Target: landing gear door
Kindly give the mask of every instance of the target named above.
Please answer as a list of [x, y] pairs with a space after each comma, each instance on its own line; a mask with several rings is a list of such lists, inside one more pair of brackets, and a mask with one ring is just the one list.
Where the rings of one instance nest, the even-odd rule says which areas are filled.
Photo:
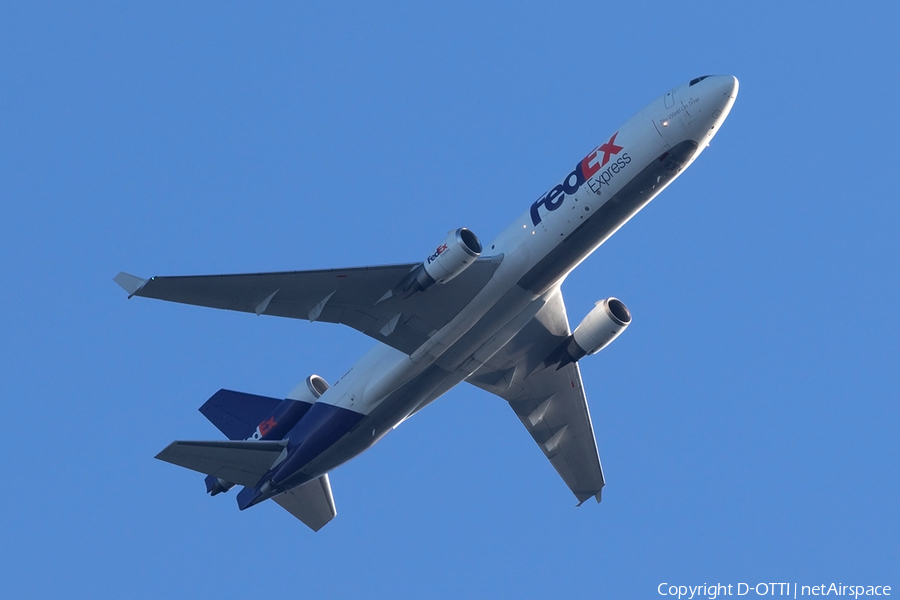
[[667, 109], [674, 107], [674, 90], [671, 90], [666, 93], [665, 98], [665, 106]]

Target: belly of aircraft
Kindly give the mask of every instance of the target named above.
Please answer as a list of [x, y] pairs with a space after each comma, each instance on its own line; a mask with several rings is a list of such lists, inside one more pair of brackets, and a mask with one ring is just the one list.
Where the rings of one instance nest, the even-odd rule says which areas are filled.
[[584, 259], [649, 202], [685, 168], [696, 153], [697, 143], [691, 140], [685, 140], [662, 154], [647, 166], [601, 206], [522, 276], [518, 283], [520, 287], [538, 294], [543, 293]]
[[285, 481], [282, 487], [289, 488], [304, 483], [334, 469], [370, 448], [414, 411], [416, 407], [449, 377], [453, 375], [434, 365], [427, 367], [419, 374], [390, 394], [368, 414], [363, 416], [356, 426], [299, 470], [296, 474]]
[[[689, 140], [677, 145], [653, 161], [528, 271], [494, 303], [472, 328], [467, 331], [432, 363], [377, 403], [352, 429], [300, 469], [296, 474], [283, 482], [286, 487], [299, 485], [330, 471], [368, 449], [407, 417], [463, 380], [491, 357], [484, 350], [489, 340], [492, 348], [498, 349], [525, 325], [528, 319], [517, 319], [546, 292], [644, 206], [683, 170], [696, 152], [697, 144]], [[505, 339], [490, 339], [499, 334]]]
[[[529, 319], [521, 319], [521, 327], [511, 329], [507, 326], [536, 301], [535, 295], [514, 285], [487, 312], [481, 319], [433, 363], [392, 392], [359, 421], [357, 425], [329, 447], [299, 470], [297, 474], [284, 482], [287, 487], [301, 484], [332, 470], [370, 448], [402, 421], [465, 379], [470, 371], [474, 372], [481, 363], [469, 365], [468, 370], [461, 367], [483, 348], [488, 340], [502, 330], [504, 340], [513, 336]], [[480, 358], [486, 361], [491, 357], [486, 355]]]

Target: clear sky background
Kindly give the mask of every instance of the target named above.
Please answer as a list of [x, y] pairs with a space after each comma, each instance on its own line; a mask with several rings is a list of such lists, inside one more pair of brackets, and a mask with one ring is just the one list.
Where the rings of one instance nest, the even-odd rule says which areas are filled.
[[[0, 409], [1, 435], [0, 596], [12, 598], [463, 598], [655, 598], [658, 584], [796, 582], [890, 585], [900, 594], [900, 409], [897, 161], [900, 9], [888, 2], [294, 3], [8, 3], [0, 7]], [[487, 242], [640, 108], [680, 83], [710, 72], [735, 74], [741, 87], [733, 112], [710, 147], [686, 173], [575, 271], [562, 287], [574, 326], [601, 297], [619, 296], [635, 315], [627, 333], [581, 365], [607, 481], [602, 503], [576, 507], [573, 497], [503, 400], [463, 384], [391, 433], [375, 448], [331, 474], [339, 516], [316, 534], [271, 502], [239, 513], [232, 493], [209, 499], [200, 475], [152, 459], [171, 440], [221, 437], [196, 409], [220, 387], [280, 397], [312, 372], [334, 382], [373, 342], [348, 328], [132, 299], [111, 280], [121, 269], [142, 276], [325, 268], [419, 261], [453, 228], [467, 226]]]

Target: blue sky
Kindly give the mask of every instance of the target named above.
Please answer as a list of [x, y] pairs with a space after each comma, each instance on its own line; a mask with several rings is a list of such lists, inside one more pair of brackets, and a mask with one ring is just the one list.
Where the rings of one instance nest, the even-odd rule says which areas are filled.
[[[898, 343], [900, 337], [896, 173], [899, 10], [890, 3], [552, 3], [425, 3], [88, 4], [6, 3], [0, 10], [0, 264], [3, 285], [0, 401], [3, 509], [0, 513], [0, 589], [10, 598], [334, 597], [407, 598], [507, 597], [652, 598], [659, 584], [790, 582], [900, 586]], [[632, 114], [676, 84], [706, 73], [734, 73], [742, 85], [730, 118], [697, 163], [573, 273], [562, 288], [575, 323], [600, 299], [614, 294], [627, 303], [635, 318], [625, 336], [581, 365], [607, 479], [603, 504], [580, 507], [503, 401], [463, 385], [405, 423], [370, 451], [331, 474], [339, 516], [316, 535], [271, 502], [240, 513], [232, 496], [205, 497], [201, 476], [151, 459], [170, 440], [215, 438], [220, 434], [195, 410], [220, 387], [280, 397], [311, 372], [334, 382], [372, 343], [367, 337], [336, 326], [227, 313], [137, 299], [129, 301], [111, 279], [120, 269], [143, 276], [321, 268], [418, 261], [452, 228], [466, 226], [488, 241]]]

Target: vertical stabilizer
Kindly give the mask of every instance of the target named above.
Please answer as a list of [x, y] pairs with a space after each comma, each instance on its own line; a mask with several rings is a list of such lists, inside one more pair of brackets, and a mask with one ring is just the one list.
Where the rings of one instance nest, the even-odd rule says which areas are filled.
[[198, 409], [211, 423], [231, 440], [244, 440], [250, 437], [261, 422], [269, 416], [282, 401], [279, 399], [222, 389], [212, 396]]

